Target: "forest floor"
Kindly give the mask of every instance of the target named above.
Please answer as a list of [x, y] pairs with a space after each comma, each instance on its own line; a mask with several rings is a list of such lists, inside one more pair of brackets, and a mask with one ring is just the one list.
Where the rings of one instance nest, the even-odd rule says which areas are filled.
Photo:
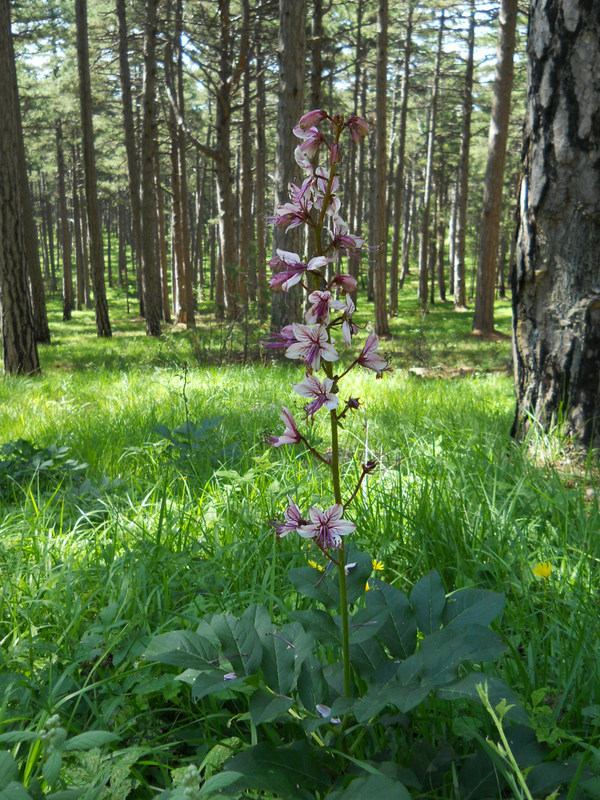
[[[185, 680], [173, 681], [176, 670], [143, 658], [154, 636], [178, 629], [195, 630], [206, 613], [239, 613], [257, 602], [277, 621], [307, 604], [288, 584], [288, 570], [306, 565], [307, 548], [299, 538], [275, 539], [270, 521], [281, 518], [290, 496], [299, 503], [332, 503], [322, 469], [296, 448], [268, 448], [264, 432], [281, 433], [281, 405], [298, 414], [301, 404], [290, 385], [299, 379], [299, 367], [260, 349], [267, 328], [217, 322], [202, 303], [195, 332], [168, 325], [159, 339], [148, 339], [131, 299], [128, 314], [122, 292], [110, 291], [112, 339], [97, 339], [92, 311], [74, 312], [71, 322], [62, 323], [58, 298], [50, 302], [51, 345], [41, 347], [42, 377], [5, 379], [0, 385], [0, 566], [3, 589], [0, 599], [1, 683], [0, 738], [10, 755], [0, 756], [0, 798], [7, 775], [29, 792], [18, 797], [176, 798], [182, 771], [193, 763], [200, 767], [201, 782], [218, 774], [230, 755], [257, 742], [241, 698], [216, 705], [213, 699], [193, 700]], [[600, 797], [600, 674], [597, 650], [600, 633], [598, 606], [600, 544], [597, 470], [591, 457], [574, 467], [559, 427], [550, 435], [534, 430], [523, 447], [508, 437], [515, 405], [510, 363], [510, 308], [507, 300], [497, 303], [496, 326], [501, 335], [487, 342], [470, 335], [472, 312], [454, 313], [451, 304], [436, 303], [422, 316], [411, 287], [400, 295], [400, 313], [390, 321], [392, 336], [380, 345], [394, 368], [379, 381], [367, 371], [350, 373], [343, 391], [362, 399], [359, 411], [347, 420], [342, 437], [344, 491], [349, 494], [362, 460], [377, 458], [379, 468], [368, 476], [348, 513], [358, 526], [351, 539], [377, 563], [377, 575], [407, 593], [435, 569], [448, 593], [466, 587], [505, 594], [506, 606], [496, 626], [507, 650], [485, 669], [490, 678], [505, 681], [530, 722], [505, 725], [533, 793], [507, 795], [517, 772], [484, 743], [499, 736], [477, 701], [451, 701], [433, 694], [409, 715], [399, 714], [398, 730], [413, 743], [396, 758], [412, 782], [411, 797], [448, 799], [510, 797]], [[469, 770], [481, 750], [497, 789], [486, 795]], [[316, 447], [327, 441], [325, 427], [317, 420], [309, 433]], [[355, 318], [361, 327], [371, 322], [372, 306], [364, 302]], [[260, 786], [231, 796], [273, 797]], [[66, 732], [56, 747], [47, 745], [57, 724]], [[198, 797], [228, 797], [224, 790], [199, 792]], [[378, 739], [374, 726], [356, 748]], [[57, 794], [80, 785], [79, 794]]]

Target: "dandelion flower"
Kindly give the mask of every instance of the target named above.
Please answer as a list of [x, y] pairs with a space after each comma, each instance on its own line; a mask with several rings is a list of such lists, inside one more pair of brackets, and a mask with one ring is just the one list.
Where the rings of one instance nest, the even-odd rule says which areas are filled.
[[550, 562], [539, 562], [533, 570], [533, 574], [544, 579], [548, 579], [552, 571], [552, 566]]

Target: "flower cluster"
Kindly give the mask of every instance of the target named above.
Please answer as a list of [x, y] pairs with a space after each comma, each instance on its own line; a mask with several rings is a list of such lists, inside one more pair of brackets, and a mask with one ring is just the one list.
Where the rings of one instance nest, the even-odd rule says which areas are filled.
[[[340, 350], [333, 337], [336, 330], [340, 332], [342, 345], [350, 347], [360, 328], [352, 321], [356, 307], [351, 295], [357, 288], [357, 279], [348, 274], [338, 274], [326, 281], [324, 269], [341, 255], [358, 255], [365, 244], [365, 240], [350, 233], [346, 222], [340, 217], [339, 182], [335, 168], [341, 160], [340, 137], [345, 129], [355, 143], [368, 132], [368, 124], [358, 117], [329, 116], [325, 111], [315, 110], [303, 115], [293, 132], [301, 141], [294, 152], [296, 161], [306, 175], [300, 185], [291, 182], [288, 188], [289, 200], [277, 209], [271, 222], [289, 229], [305, 224], [312, 232], [316, 250], [310, 259], [303, 260], [299, 254], [279, 249], [269, 263], [273, 272], [270, 283], [273, 292], [288, 292], [294, 285], [306, 289], [309, 305], [302, 322], [285, 326], [266, 346], [284, 348], [286, 357], [300, 361], [305, 369], [304, 379], [293, 386], [297, 394], [308, 401], [305, 407], [306, 416], [311, 418], [323, 408], [330, 413], [332, 433], [346, 413], [359, 407], [358, 399], [350, 398], [340, 405], [339, 382], [352, 368], [359, 366], [374, 371], [379, 378], [388, 367], [388, 362], [378, 353], [379, 341], [375, 333], [369, 334], [361, 351], [342, 372], [336, 372], [334, 364], [340, 360]], [[301, 432], [290, 410], [284, 407], [280, 415], [286, 429], [281, 435], [267, 437], [272, 446], [304, 443], [312, 454], [332, 469], [335, 500], [326, 510], [311, 506], [306, 519], [291, 498], [283, 520], [276, 525], [277, 535], [282, 537], [293, 531], [313, 542], [326, 554], [343, 546], [343, 537], [355, 530], [355, 524], [344, 518], [346, 507], [340, 495], [338, 451], [333, 446], [330, 459], [316, 451]], [[328, 165], [313, 166], [313, 160], [321, 147], [329, 151]], [[330, 138], [318, 127], [329, 120]], [[363, 478], [372, 467], [363, 468]]]

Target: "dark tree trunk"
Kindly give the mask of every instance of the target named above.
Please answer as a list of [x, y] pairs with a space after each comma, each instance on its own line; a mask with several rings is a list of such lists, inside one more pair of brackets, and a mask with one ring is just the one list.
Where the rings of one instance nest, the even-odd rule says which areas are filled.
[[513, 434], [523, 436], [537, 421], [546, 431], [562, 420], [567, 431], [586, 445], [600, 446], [600, 218], [600, 128], [597, 121], [600, 73], [596, 66], [600, 59], [600, 0], [545, 0], [533, 0], [530, 7], [529, 76], [524, 152], [524, 177], [521, 184], [516, 266], [513, 282], [513, 325], [515, 376], [517, 403]]
[[374, 266], [373, 285], [375, 320], [375, 332], [380, 336], [390, 335], [386, 305], [387, 295], [386, 291], [388, 238], [386, 200], [386, 142], [387, 126], [386, 122], [387, 50], [388, 0], [378, 0], [377, 32], [376, 108], [375, 153], [375, 242], [378, 248]]
[[133, 245], [137, 263], [141, 262], [141, 220], [140, 197], [140, 183], [132, 102], [131, 80], [128, 57], [128, 44], [126, 10], [125, 0], [117, 0], [116, 6], [119, 34], [119, 62], [125, 145], [127, 162], [129, 195], [130, 199], [133, 234]]
[[443, 9], [440, 16], [436, 59], [430, 106], [430, 114], [427, 153], [423, 207], [419, 271], [419, 296], [423, 310], [427, 309], [428, 289], [429, 226], [431, 195], [433, 160], [437, 114], [438, 95], [440, 79], [442, 48], [445, 14]]
[[162, 307], [160, 281], [155, 244], [157, 215], [156, 210], [155, 177], [156, 125], [155, 98], [156, 69], [157, 9], [159, 0], [146, 0], [146, 12], [144, 42], [143, 115], [141, 184], [142, 190], [141, 218], [142, 222], [142, 269], [143, 299], [146, 322], [146, 334], [152, 336], [159, 336], [161, 332]]
[[455, 310], [459, 311], [466, 308], [466, 267], [465, 262], [466, 242], [467, 205], [469, 181], [469, 161], [471, 130], [472, 96], [474, 65], [475, 17], [475, 1], [471, 0], [471, 14], [469, 27], [467, 60], [465, 73], [460, 145], [457, 186], [457, 194], [455, 224], [456, 228], [455, 239], [454, 278], [454, 302]]
[[102, 229], [98, 201], [93, 129], [87, 22], [87, 0], [75, 0], [77, 36], [77, 52], [79, 79], [79, 89], [85, 182], [89, 232], [90, 232], [90, 260], [97, 333], [99, 337], [108, 337], [112, 335], [108, 312], [105, 286]]
[[39, 363], [27, 276], [27, 252], [25, 242], [25, 228], [23, 222], [24, 205], [22, 200], [18, 166], [19, 104], [11, 29], [9, 0], [0, 0], [0, 73], [3, 77], [0, 81], [0, 203], [0, 302], [4, 372], [34, 374], [39, 372]]
[[72, 258], [71, 237], [69, 229], [69, 219], [67, 207], [65, 171], [62, 124], [59, 119], [56, 128], [57, 166], [58, 200], [60, 209], [59, 238], [62, 249], [63, 271], [63, 321], [69, 321], [74, 304], [72, 274]]
[[73, 214], [74, 226], [75, 259], [76, 265], [76, 309], [81, 310], [84, 302], [85, 296], [84, 258], [82, 240], [81, 223], [81, 212], [79, 200], [79, 190], [77, 177], [78, 171], [75, 147], [73, 145], [72, 150], [73, 170], [72, 179]]
[[[288, 184], [294, 177], [298, 169], [294, 157], [295, 144], [292, 129], [303, 114], [306, 0], [279, 0], [279, 38], [278, 49], [279, 71], [277, 133], [275, 177], [275, 209], [288, 200]], [[298, 294], [281, 292], [272, 296], [271, 323], [273, 329], [279, 329], [285, 325], [298, 320], [299, 312]], [[291, 251], [299, 252], [299, 234], [286, 236], [284, 227], [275, 227], [273, 234], [273, 250], [280, 248]]]
[[501, 0], [497, 66], [488, 144], [488, 158], [486, 170], [480, 231], [480, 242], [478, 260], [476, 297], [473, 324], [473, 331], [485, 335], [493, 333], [493, 318], [495, 275], [502, 200], [510, 105], [513, 77], [513, 63], [518, 5], [517, 0]]
[[398, 149], [395, 179], [395, 195], [392, 234], [392, 246], [390, 266], [390, 315], [395, 315], [398, 310], [398, 273], [400, 249], [401, 219], [403, 204], [406, 128], [408, 101], [408, 86], [412, 45], [412, 23], [413, 7], [412, 0], [408, 4], [408, 15], [405, 38], [401, 102]]
[[258, 315], [261, 321], [265, 321], [268, 316], [268, 305], [269, 295], [266, 271], [266, 251], [265, 210], [265, 173], [266, 136], [264, 123], [266, 102], [265, 95], [264, 65], [262, 54], [260, 23], [260, 15], [258, 15], [256, 26], [255, 44], [256, 78], [256, 123], [255, 156], [255, 206], [256, 228], [256, 295]]

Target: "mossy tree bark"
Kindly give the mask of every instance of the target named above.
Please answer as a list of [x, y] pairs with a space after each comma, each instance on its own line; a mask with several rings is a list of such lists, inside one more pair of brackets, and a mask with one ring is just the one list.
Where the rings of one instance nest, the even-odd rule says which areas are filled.
[[531, 0], [528, 49], [529, 75], [524, 151], [524, 175], [521, 185], [516, 265], [513, 276], [514, 352], [517, 405], [513, 434], [521, 436], [537, 421], [547, 430], [562, 417], [568, 431], [586, 445], [600, 446], [600, 171], [600, 129], [597, 118], [600, 101], [600, 0]]

